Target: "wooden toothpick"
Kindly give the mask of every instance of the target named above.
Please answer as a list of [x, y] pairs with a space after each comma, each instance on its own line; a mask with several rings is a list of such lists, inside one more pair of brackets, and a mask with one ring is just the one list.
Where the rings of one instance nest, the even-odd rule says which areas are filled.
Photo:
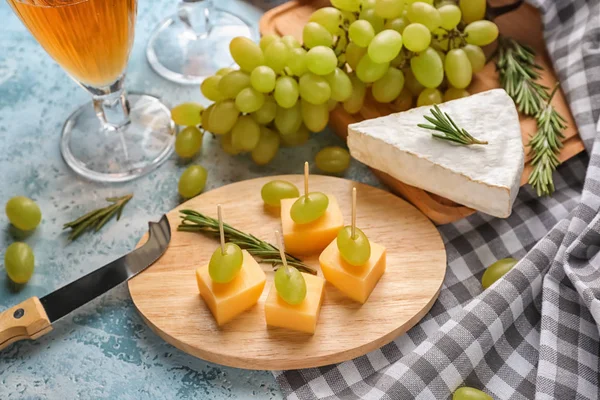
[[289, 268], [287, 262], [284, 245], [280, 232], [277, 230], [275, 230], [276, 241], [278, 249], [279, 249], [280, 255], [285, 273], [289, 276], [290, 276]]
[[351, 238], [354, 239], [356, 238], [356, 194], [357, 192], [356, 187], [353, 187], [352, 194], [352, 212], [351, 233]]
[[309, 166], [308, 162], [305, 162], [304, 167], [304, 192], [306, 197], [308, 194], [308, 186], [309, 170]]
[[221, 252], [223, 256], [225, 253], [225, 244], [224, 231], [223, 224], [222, 211], [221, 204], [217, 204], [218, 218], [219, 226], [220, 240]]

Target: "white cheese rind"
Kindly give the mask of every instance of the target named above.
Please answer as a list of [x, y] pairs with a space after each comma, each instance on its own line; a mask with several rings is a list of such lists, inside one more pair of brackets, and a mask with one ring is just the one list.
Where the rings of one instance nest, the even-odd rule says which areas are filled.
[[508, 217], [519, 189], [524, 163], [524, 152], [518, 114], [513, 101], [502, 88], [488, 91], [441, 104], [440, 109], [449, 114], [459, 127], [463, 127], [475, 138], [488, 141], [487, 145], [461, 146], [431, 137], [433, 131], [418, 127], [417, 124], [426, 123], [423, 115], [430, 115], [431, 106], [425, 106], [398, 113], [353, 124], [348, 126], [348, 145], [352, 156], [363, 163], [387, 173], [396, 179], [497, 217]]

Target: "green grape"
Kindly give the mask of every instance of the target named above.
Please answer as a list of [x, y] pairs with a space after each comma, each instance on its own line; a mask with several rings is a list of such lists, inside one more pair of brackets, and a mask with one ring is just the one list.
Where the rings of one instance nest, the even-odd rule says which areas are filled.
[[425, 88], [419, 95], [417, 101], [417, 107], [429, 105], [440, 104], [442, 103], [442, 96], [441, 92], [437, 89], [433, 88]]
[[375, 35], [375, 31], [372, 25], [368, 21], [362, 20], [357, 20], [351, 24], [349, 28], [348, 33], [350, 40], [358, 46], [363, 47], [367, 47]]
[[424, 86], [428, 88], [434, 88], [439, 86], [442, 82], [444, 75], [444, 67], [440, 58], [436, 51], [430, 47], [411, 59], [411, 69], [416, 79]]
[[308, 70], [318, 75], [326, 75], [331, 73], [337, 68], [337, 56], [331, 48], [323, 46], [315, 46], [309, 50], [306, 56], [306, 65]]
[[212, 255], [209, 264], [209, 275], [214, 282], [224, 284], [232, 281], [238, 274], [242, 268], [243, 260], [243, 253], [239, 246], [233, 243], [225, 243], [223, 250], [219, 245]]
[[333, 36], [326, 28], [319, 24], [315, 22], [309, 22], [304, 26], [303, 31], [303, 42], [305, 46], [309, 49], [316, 46], [325, 46], [330, 47], [333, 43]]
[[228, 74], [223, 76], [218, 83], [218, 90], [223, 98], [228, 99], [235, 99], [239, 92], [246, 87], [250, 87], [251, 83], [250, 76], [248, 73], [241, 71], [233, 71]]
[[443, 99], [444, 103], [445, 102], [466, 97], [468, 97], [470, 94], [467, 90], [463, 89], [459, 89], [451, 87], [449, 87], [444, 94]]
[[326, 7], [315, 10], [309, 18], [309, 22], [315, 22], [319, 24], [329, 31], [333, 35], [337, 35], [340, 30], [340, 26], [342, 23], [342, 13], [337, 9], [333, 7]]
[[272, 207], [280, 207], [280, 202], [282, 199], [295, 198], [300, 196], [298, 188], [295, 185], [288, 181], [282, 180], [272, 180], [267, 183], [262, 187], [261, 192], [261, 196], [265, 204]]
[[406, 0], [406, 5], [409, 6], [416, 2], [421, 2], [426, 3], [433, 6], [434, 0]]
[[209, 123], [210, 121], [210, 114], [213, 109], [214, 109], [215, 103], [214, 103], [202, 111], [201, 115], [201, 119], [202, 123], [201, 125], [203, 129], [207, 131], [212, 132], [212, 130]]
[[280, 41], [281, 39], [278, 35], [274, 34], [269, 34], [262, 36], [261, 40], [260, 38], [259, 46], [263, 52], [266, 51], [267, 47], [271, 44], [276, 41]]
[[306, 73], [299, 79], [299, 92], [301, 97], [305, 100], [316, 105], [326, 103], [331, 96], [331, 90], [327, 82], [324, 77], [310, 73]]
[[34, 230], [40, 222], [42, 217], [41, 211], [38, 205], [32, 200], [24, 196], [14, 196], [6, 203], [5, 212], [11, 224], [20, 230], [27, 231]]
[[326, 79], [330, 87], [331, 91], [331, 98], [335, 101], [345, 101], [351, 96], [352, 92], [352, 84], [350, 79], [346, 73], [342, 69], [336, 68], [332, 73], [326, 76]]
[[183, 126], [195, 126], [201, 124], [201, 114], [204, 108], [202, 105], [196, 103], [190, 102], [186, 102], [178, 105], [171, 109], [171, 118], [175, 124]]
[[252, 151], [257, 145], [261, 137], [260, 127], [250, 116], [244, 115], [246, 116], [240, 116], [231, 131], [231, 140], [233, 146], [241, 151]]
[[370, 243], [367, 237], [359, 228], [355, 228], [355, 233], [353, 237], [352, 232], [352, 226], [346, 226], [338, 232], [336, 241], [338, 249], [342, 258], [349, 264], [353, 266], [362, 266], [366, 264], [371, 255], [371, 248]]
[[210, 111], [209, 120], [210, 132], [217, 134], [225, 134], [231, 130], [237, 121], [240, 113], [233, 100], [226, 100], [214, 104], [214, 108]]
[[251, 87], [242, 90], [237, 96], [235, 102], [236, 106], [241, 112], [246, 113], [250, 113], [254, 112], [258, 110], [263, 106], [265, 99], [264, 94], [258, 91]]
[[362, 10], [359, 16], [359, 19], [368, 21], [373, 27], [375, 33], [382, 31], [385, 23], [384, 19], [377, 15], [374, 9], [365, 9], [367, 10]]
[[302, 116], [301, 111], [300, 102], [297, 102], [296, 105], [290, 108], [284, 108], [278, 106], [276, 116], [274, 122], [277, 129], [282, 136], [290, 135], [296, 132], [300, 127], [302, 123]]
[[274, 276], [274, 284], [278, 294], [285, 302], [291, 305], [296, 305], [302, 303], [305, 299], [307, 290], [305, 280], [301, 272], [300, 272], [295, 268], [290, 266], [278, 268]]
[[297, 102], [299, 95], [299, 90], [297, 81], [293, 78], [286, 76], [278, 78], [275, 86], [274, 97], [278, 105], [284, 108], [290, 108], [294, 106]]
[[452, 400], [493, 400], [493, 398], [485, 393], [477, 389], [469, 387], [460, 387], [455, 391], [453, 395]]
[[361, 0], [361, 10], [366, 9], [374, 9], [376, 5], [376, 0]]
[[408, 7], [407, 18], [413, 23], [419, 23], [425, 26], [432, 32], [438, 28], [441, 24], [441, 17], [440, 13], [436, 8], [429, 4], [422, 2], [415, 2]]
[[347, 45], [346, 51], [346, 61], [352, 70], [356, 70], [358, 64], [363, 57], [366, 53], [368, 49], [359, 46], [352, 42]]
[[402, 34], [404, 47], [413, 52], [420, 52], [425, 50], [430, 45], [431, 41], [431, 34], [429, 30], [425, 25], [418, 23], [410, 23], [404, 30]]
[[307, 224], [315, 221], [324, 215], [329, 205], [329, 200], [327, 196], [320, 192], [312, 192], [298, 198], [291, 207], [290, 214], [293, 221], [298, 224]]
[[205, 186], [207, 178], [207, 172], [205, 168], [199, 165], [191, 165], [181, 174], [178, 184], [178, 191], [181, 196], [186, 199], [192, 198], [202, 192]]
[[281, 38], [281, 40], [290, 50], [295, 48], [299, 48], [302, 46], [301, 44], [294, 36], [290, 35], [286, 35]]
[[301, 109], [302, 117], [304, 124], [310, 131], [315, 132], [319, 132], [325, 129], [329, 120], [329, 116], [328, 103], [324, 103], [319, 105], [315, 105], [308, 102], [302, 99], [301, 105]]
[[345, 149], [338, 146], [323, 147], [316, 155], [315, 158], [316, 166], [323, 172], [334, 174], [339, 174], [345, 171], [350, 166], [350, 153]]
[[390, 65], [394, 67], [403, 67], [407, 65], [408, 60], [407, 56], [407, 52], [404, 52], [400, 51], [398, 55], [391, 61], [390, 60]]
[[453, 4], [448, 4], [437, 8], [441, 18], [441, 22], [440, 26], [445, 29], [448, 30], [454, 29], [460, 23], [462, 14], [460, 8]]
[[260, 47], [251, 40], [245, 37], [236, 37], [229, 43], [229, 48], [231, 55], [235, 62], [239, 65], [241, 70], [249, 72], [258, 66], [264, 64], [265, 60], [263, 53]]
[[405, 80], [405, 85], [411, 93], [413, 96], [417, 96], [421, 93], [424, 88], [424, 86], [418, 81], [410, 68], [408, 68], [403, 71], [404, 72]]
[[280, 138], [277, 133], [267, 127], [261, 126], [260, 129], [260, 138], [258, 143], [251, 152], [251, 159], [258, 165], [266, 165], [275, 157], [279, 149], [280, 143]]
[[355, 13], [348, 11], [341, 10], [343, 20], [343, 24], [348, 26], [352, 23], [358, 19], [358, 17]]
[[486, 0], [459, 0], [459, 6], [462, 13], [462, 18], [464, 22], [468, 24], [472, 22], [482, 20], [485, 18], [486, 8]]
[[202, 94], [208, 99], [212, 101], [219, 101], [223, 99], [218, 87], [220, 81], [222, 77], [221, 75], [215, 75], [207, 78], [203, 81], [200, 87]]
[[404, 30], [409, 23], [410, 23], [407, 19], [407, 18], [401, 16], [387, 21], [384, 26], [384, 29], [389, 29], [397, 31], [397, 32], [402, 34]]
[[499, 279], [501, 278], [517, 264], [518, 260], [511, 258], [506, 258], [497, 261], [490, 265], [485, 271], [481, 279], [483, 289], [487, 289], [489, 287]]
[[336, 8], [342, 10], [351, 12], [355, 12], [359, 11], [361, 2], [359, 1], [361, 0], [334, 0], [330, 3]]
[[175, 142], [175, 151], [179, 157], [186, 158], [190, 158], [196, 155], [200, 149], [202, 145], [203, 134], [198, 128], [194, 126], [190, 126], [182, 130], [177, 136]]
[[401, 16], [404, 9], [404, 0], [376, 0], [374, 9], [376, 14], [381, 18], [386, 19], [392, 19]]
[[307, 70], [307, 61], [306, 57], [307, 53], [303, 48], [297, 48], [292, 50], [288, 59], [287, 66], [292, 74], [296, 76], [302, 76]]
[[273, 90], [275, 86], [276, 76], [275, 72], [270, 67], [264, 66], [259, 66], [253, 70], [250, 76], [251, 84], [254, 89], [260, 92], [265, 93], [269, 93]]
[[499, 33], [498, 28], [496, 24], [490, 21], [484, 20], [472, 22], [464, 28], [464, 32], [466, 35], [466, 39], [467, 43], [479, 46], [484, 46], [492, 43], [497, 38]]
[[453, 49], [447, 53], [445, 62], [444, 64], [445, 74], [451, 86], [460, 89], [464, 89], [470, 84], [472, 77], [472, 67], [466, 53], [461, 49]]
[[251, 114], [252, 118], [259, 124], [264, 125], [268, 124], [274, 120], [276, 113], [277, 108], [277, 104], [271, 96], [267, 96], [263, 105], [260, 109], [256, 111]]
[[359, 79], [355, 75], [351, 75], [350, 77], [352, 84], [352, 94], [347, 100], [343, 102], [343, 106], [344, 110], [350, 114], [355, 114], [360, 111], [363, 105], [366, 92], [366, 85]]
[[231, 132], [221, 136], [221, 138], [220, 143], [222, 148], [227, 154], [232, 155], [236, 155], [242, 152], [241, 151], [240, 149], [235, 148], [232, 142], [232, 137]]
[[373, 83], [372, 90], [372, 94], [375, 100], [381, 103], [390, 103], [399, 96], [404, 86], [404, 75], [402, 71], [396, 68], [390, 67], [382, 78]]
[[287, 64], [289, 58], [291, 53], [290, 49], [281, 41], [275, 41], [269, 45], [265, 51], [265, 61], [266, 65], [272, 69], [276, 74], [281, 74]]
[[383, 30], [375, 36], [368, 46], [368, 54], [372, 61], [379, 63], [384, 63], [392, 61], [393, 59], [397, 57], [402, 47], [402, 38], [401, 34], [393, 30]]
[[29, 281], [34, 271], [35, 259], [34, 254], [30, 246], [22, 242], [15, 242], [7, 247], [4, 257], [4, 264], [8, 277], [14, 282], [18, 284], [23, 284]]
[[394, 110], [399, 112], [406, 111], [413, 108], [413, 95], [407, 87], [404, 87], [397, 98], [394, 100], [393, 105]]
[[281, 141], [281, 145], [285, 147], [294, 147], [302, 145], [308, 141], [310, 137], [310, 132], [307, 127], [301, 124], [301, 126], [294, 132], [290, 134], [280, 136]]
[[215, 74], [215, 75], [220, 76], [224, 76], [236, 70], [233, 68], [227, 67], [223, 67], [225, 68], [220, 68]]
[[[338, 105], [338, 101], [337, 101], [332, 98], [329, 101], [328, 99], [327, 105], [328, 109], [330, 112], [334, 110], [337, 106]], [[350, 89], [350, 93], [351, 95], [351, 91]]]
[[437, 49], [434, 49], [440, 58], [440, 61], [441, 59], [443, 65], [445, 65], [446, 54], [444, 52]]
[[374, 82], [382, 78], [386, 72], [389, 66], [389, 62], [381, 63], [377, 63], [372, 60], [367, 53], [361, 60], [358, 65], [356, 71], [356, 75], [361, 81], [365, 83], [369, 83]]
[[472, 69], [472, 73], [477, 73], [481, 71], [484, 67], [486, 63], [486, 57], [482, 49], [478, 46], [470, 44], [468, 44], [461, 48], [466, 54], [470, 62]]

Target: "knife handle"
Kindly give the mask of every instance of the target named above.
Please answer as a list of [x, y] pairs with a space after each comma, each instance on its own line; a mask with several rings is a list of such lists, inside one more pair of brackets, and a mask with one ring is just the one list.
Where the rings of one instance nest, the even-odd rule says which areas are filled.
[[36, 339], [52, 330], [51, 323], [40, 301], [37, 297], [32, 297], [11, 308], [0, 313], [0, 350], [19, 340], [29, 339], [33, 340]]

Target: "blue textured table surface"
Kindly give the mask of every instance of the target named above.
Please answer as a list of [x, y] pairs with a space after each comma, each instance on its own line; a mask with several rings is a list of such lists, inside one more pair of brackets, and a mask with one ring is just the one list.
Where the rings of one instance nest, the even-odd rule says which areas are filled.
[[[19, 290], [12, 287], [0, 264], [0, 311], [32, 296], [41, 296], [131, 250], [147, 228], [147, 221], [155, 220], [178, 204], [177, 180], [185, 165], [178, 163], [175, 156], [153, 173], [128, 184], [101, 185], [83, 180], [70, 171], [62, 160], [59, 151], [59, 136], [63, 122], [77, 106], [89, 100], [89, 95], [75, 84], [40, 47], [4, 2], [0, 2], [0, 20], [2, 24], [0, 39], [0, 206], [14, 195], [25, 195], [35, 199], [43, 211], [43, 221], [34, 233], [24, 240], [34, 248], [37, 269], [29, 283]], [[216, 399], [241, 398], [280, 399], [281, 393], [270, 372], [240, 370], [212, 364], [185, 354], [163, 341], [148, 328], [136, 312], [124, 284], [54, 324], [54, 331], [34, 342], [19, 342], [0, 353], [0, 399], [102, 399], [173, 399], [196, 398]], [[240, 180], [283, 173], [301, 173], [303, 160], [314, 160], [314, 154], [323, 144], [341, 144], [330, 132], [315, 135], [303, 148], [283, 150], [269, 167], [257, 167], [245, 156], [231, 157], [224, 154], [210, 136], [206, 135], [202, 153], [195, 161], [209, 170], [207, 190]], [[170, 106], [187, 99], [206, 103], [197, 87], [183, 87], [167, 82], [151, 71], [143, 54], [151, 29], [176, 8], [176, 1], [140, 0], [135, 42], [128, 69], [127, 88], [131, 91], [144, 92], [159, 96]], [[89, 210], [105, 204], [104, 198], [133, 192], [135, 197], [126, 208], [119, 223], [111, 222], [99, 233], [85, 235], [73, 243], [68, 244], [62, 225]], [[237, 11], [256, 24], [263, 10], [248, 4], [230, 0], [219, 6]], [[0, 261], [7, 246], [16, 239], [3, 211], [0, 215]], [[365, 167], [354, 162], [345, 177], [376, 185], [376, 180]]]

